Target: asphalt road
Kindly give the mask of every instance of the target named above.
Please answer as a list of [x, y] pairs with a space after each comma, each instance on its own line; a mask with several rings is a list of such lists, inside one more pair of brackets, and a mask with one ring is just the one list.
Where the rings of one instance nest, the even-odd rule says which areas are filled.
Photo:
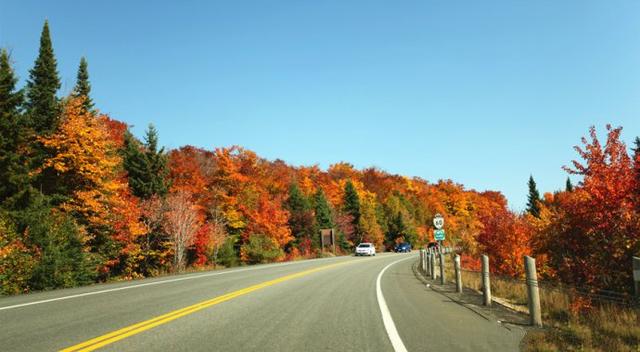
[[[417, 259], [416, 252], [409, 254], [382, 254], [372, 258], [346, 257], [257, 266], [120, 283], [46, 292], [0, 299], [0, 351], [51, 351], [67, 349], [74, 351], [98, 349], [108, 351], [395, 351], [401, 351], [403, 346], [409, 351], [516, 351], [525, 331], [521, 329], [509, 329], [494, 321], [488, 320], [428, 289], [414, 277], [411, 266]], [[392, 345], [393, 333], [384, 321], [376, 291], [376, 279], [386, 266], [386, 270], [380, 278], [381, 293], [390, 313], [389, 319], [400, 337]]]

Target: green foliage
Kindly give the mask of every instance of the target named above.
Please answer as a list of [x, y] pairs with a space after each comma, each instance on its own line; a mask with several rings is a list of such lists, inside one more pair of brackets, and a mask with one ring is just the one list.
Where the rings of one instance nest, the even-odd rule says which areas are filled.
[[23, 91], [16, 91], [17, 78], [10, 64], [9, 55], [3, 48], [0, 52], [0, 198], [5, 207], [13, 208], [18, 198], [28, 189], [29, 181], [26, 153], [26, 133], [21, 108], [23, 101]]
[[90, 254], [86, 253], [82, 231], [71, 217], [51, 209], [41, 197], [30, 208], [21, 213], [21, 220], [32, 244], [37, 247], [40, 253], [40, 261], [36, 264], [29, 282], [30, 288], [36, 290], [44, 290], [90, 284], [95, 281], [97, 264]]
[[77, 98], [81, 97], [84, 98], [83, 104], [84, 108], [88, 111], [92, 111], [94, 106], [93, 102], [90, 96], [91, 86], [89, 81], [88, 64], [85, 58], [82, 56], [79, 66], [77, 74], [77, 79], [76, 84], [72, 93], [73, 97]]
[[157, 131], [153, 125], [149, 125], [146, 135], [144, 146], [129, 133], [125, 133], [125, 141], [122, 155], [124, 160], [123, 165], [128, 174], [129, 184], [133, 194], [143, 199], [148, 199], [155, 195], [163, 196], [167, 193], [169, 186], [167, 182], [168, 169], [167, 164], [167, 156], [163, 148], [158, 150], [158, 135]]
[[0, 295], [24, 293], [29, 290], [28, 282], [33, 272], [37, 259], [32, 249], [26, 246], [16, 233], [14, 225], [6, 214], [0, 214]]
[[242, 257], [245, 262], [249, 264], [267, 263], [272, 262], [283, 256], [285, 254], [274, 240], [267, 236], [259, 234], [252, 234], [249, 238], [246, 244], [242, 245], [241, 248]]
[[353, 217], [353, 225], [357, 232], [359, 226], [361, 214], [360, 211], [360, 200], [357, 192], [352, 182], [350, 180], [345, 184], [344, 197], [344, 205], [343, 209], [345, 213]]
[[239, 265], [239, 259], [236, 253], [235, 245], [238, 240], [237, 236], [229, 236], [220, 248], [218, 254], [218, 262], [222, 265], [226, 267], [231, 267]]
[[572, 192], [574, 188], [573, 184], [572, 183], [570, 178], [568, 176], [567, 178], [565, 187], [565, 191], [568, 192]]
[[532, 176], [530, 176], [528, 183], [529, 192], [528, 197], [527, 208], [527, 212], [536, 217], [540, 217], [540, 195], [535, 182]]
[[314, 222], [315, 220], [310, 201], [300, 190], [297, 184], [293, 183], [289, 189], [289, 195], [284, 204], [285, 208], [289, 211], [289, 217], [288, 224], [296, 240], [296, 243], [300, 243], [303, 238], [311, 238], [314, 233]]
[[30, 76], [27, 82], [27, 100], [26, 107], [32, 129], [39, 135], [48, 134], [56, 129], [60, 113], [60, 106], [56, 93], [60, 86], [60, 81], [57, 70], [57, 63], [55, 58], [50, 35], [48, 22], [45, 20], [41, 35], [39, 53], [34, 66], [30, 71]]
[[314, 196], [315, 210], [315, 218], [318, 229], [328, 228], [332, 228], [336, 225], [333, 219], [331, 207], [322, 189], [318, 189]]

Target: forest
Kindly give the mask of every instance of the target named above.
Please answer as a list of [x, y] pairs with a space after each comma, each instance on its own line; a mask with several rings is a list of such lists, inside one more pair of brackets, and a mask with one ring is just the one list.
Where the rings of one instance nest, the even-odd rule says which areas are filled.
[[75, 87], [67, 96], [59, 97], [61, 84], [49, 28], [45, 21], [40, 40], [40, 48], [24, 87], [20, 87], [7, 49], [0, 51], [0, 293], [8, 295], [117, 280], [127, 280], [190, 270], [292, 260], [330, 255], [320, 251], [319, 229], [335, 228], [339, 254], [347, 254], [361, 241], [373, 242], [380, 251], [404, 240], [417, 248], [433, 240], [432, 217], [437, 213], [445, 215], [446, 244], [464, 252], [467, 266], [479, 265], [472, 259], [483, 253], [491, 255], [493, 272], [517, 278], [523, 277], [523, 254], [536, 257], [540, 277], [566, 284], [629, 292], [633, 289], [631, 257], [640, 253], [640, 138], [629, 148], [622, 139], [622, 127], [603, 126], [604, 139], [591, 126], [575, 148], [577, 160], [567, 161], [566, 172], [581, 180], [574, 185], [569, 179], [556, 191], [540, 194], [532, 176], [528, 183], [529, 200], [525, 212], [510, 211], [506, 199], [499, 191], [474, 191], [450, 180], [433, 181], [391, 174], [377, 168], [358, 169], [346, 162], [336, 163], [324, 170], [317, 166], [291, 166], [281, 160], [267, 160], [239, 145], [208, 150], [188, 145], [168, 151], [161, 147], [160, 134], [151, 124], [142, 139], [134, 137], [126, 123], [101, 113], [92, 100], [87, 59], [80, 58]]

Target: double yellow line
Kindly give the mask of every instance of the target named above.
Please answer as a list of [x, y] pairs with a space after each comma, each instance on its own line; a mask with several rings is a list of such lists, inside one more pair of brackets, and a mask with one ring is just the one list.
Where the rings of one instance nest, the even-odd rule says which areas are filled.
[[258, 284], [216, 297], [190, 306], [167, 313], [151, 319], [140, 322], [98, 337], [86, 341], [59, 351], [61, 352], [69, 352], [92, 351], [139, 333], [169, 322], [201, 310], [235, 298], [270, 286], [334, 267], [351, 262], [341, 262], [327, 265], [285, 276]]

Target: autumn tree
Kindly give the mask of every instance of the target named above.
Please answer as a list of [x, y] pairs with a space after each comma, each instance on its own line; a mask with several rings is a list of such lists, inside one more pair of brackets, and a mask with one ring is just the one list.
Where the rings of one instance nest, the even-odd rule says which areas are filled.
[[186, 263], [185, 256], [186, 249], [193, 244], [197, 232], [199, 228], [197, 211], [190, 199], [191, 195], [184, 191], [178, 191], [169, 195], [166, 200], [166, 211], [164, 215], [164, 228], [169, 235], [173, 246], [174, 262], [174, 269], [181, 272], [184, 268]]
[[77, 79], [76, 84], [71, 95], [75, 98], [83, 98], [83, 104], [84, 108], [88, 111], [92, 111], [94, 106], [93, 102], [90, 96], [91, 86], [89, 81], [88, 64], [84, 56], [80, 61], [79, 67], [77, 73]]
[[528, 182], [528, 190], [529, 188], [527, 207], [527, 212], [534, 216], [539, 217], [540, 209], [539, 203], [540, 199], [540, 195], [535, 182], [531, 175]]
[[29, 288], [29, 282], [38, 259], [35, 251], [26, 244], [16, 232], [15, 225], [6, 214], [0, 213], [0, 295], [5, 294], [16, 294], [28, 292]]

